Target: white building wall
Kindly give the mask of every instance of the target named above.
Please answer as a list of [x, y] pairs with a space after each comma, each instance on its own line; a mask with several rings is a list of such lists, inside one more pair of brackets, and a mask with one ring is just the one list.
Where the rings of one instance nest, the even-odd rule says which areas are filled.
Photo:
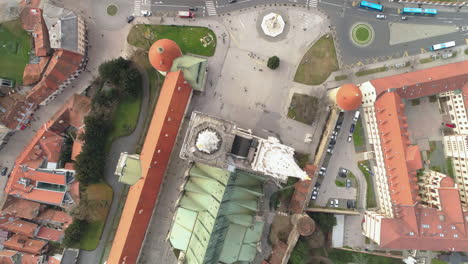
[[363, 235], [367, 237], [373, 241], [378, 244], [380, 244], [381, 224], [382, 219], [386, 217], [376, 212], [372, 211], [365, 211], [364, 216], [364, 220], [362, 228], [363, 232]]
[[369, 107], [373, 106], [376, 100], [376, 94], [374, 86], [368, 81], [366, 82], [361, 84], [359, 87], [361, 91], [363, 96], [362, 103], [362, 107]]
[[453, 170], [455, 177], [455, 181], [460, 192], [460, 197], [462, 202], [464, 206], [468, 206], [468, 160], [467, 156], [468, 146], [468, 135], [452, 135], [450, 136], [444, 136], [444, 149], [446, 156], [452, 159]]
[[440, 92], [439, 97], [444, 97], [448, 99], [447, 102], [448, 112], [450, 116], [451, 122], [457, 126], [453, 130], [458, 134], [468, 134], [468, 122], [467, 113], [464, 102], [463, 98], [463, 94], [457, 90], [456, 91], [452, 91], [441, 93]]

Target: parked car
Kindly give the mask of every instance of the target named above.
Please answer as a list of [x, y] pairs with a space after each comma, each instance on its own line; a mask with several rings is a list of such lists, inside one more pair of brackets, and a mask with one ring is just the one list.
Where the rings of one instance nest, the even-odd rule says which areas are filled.
[[312, 195], [317, 196], [318, 195], [318, 191], [313, 191]]
[[7, 172], [8, 168], [7, 167], [3, 167], [1, 171], [1, 176], [5, 176]]
[[386, 19], [387, 18], [386, 15], [381, 14], [377, 14], [376, 17], [378, 19]]
[[332, 200], [330, 200], [330, 207], [334, 207], [335, 206], [335, 202], [332, 198]]
[[359, 109], [358, 111], [356, 111], [354, 116], [353, 121], [355, 121], [355, 122], [359, 119], [360, 113]]
[[331, 145], [330, 144], [327, 150], [328, 153], [332, 154], [333, 152], [333, 146]]
[[402, 15], [401, 20], [407, 20], [409, 18], [407, 16], [403, 16]]
[[322, 166], [319, 171], [319, 175], [321, 176], [325, 176], [326, 170], [326, 168]]
[[315, 187], [320, 187], [322, 185], [318, 182], [316, 182], [315, 185]]
[[348, 179], [346, 181], [346, 188], [350, 188], [351, 186], [351, 181], [352, 180]]
[[237, 2], [237, 0], [229, 0], [229, 3], [233, 3]]
[[313, 189], [313, 191], [318, 191], [319, 189], [316, 185]]
[[335, 141], [337, 137], [335, 136], [337, 135], [331, 135], [330, 139], [333, 141], [334, 139]]
[[352, 138], [352, 134], [350, 134], [347, 139], [347, 142], [351, 142]]
[[312, 195], [311, 198], [311, 200], [316, 200], [317, 196]]
[[356, 208], [356, 201], [354, 200], [348, 200], [347, 203], [347, 208], [350, 209]]
[[355, 128], [355, 124], [352, 124], [349, 131], [351, 133], [353, 133]]
[[198, 11], [198, 8], [196, 7], [189, 7], [189, 11]]
[[330, 146], [334, 146], [336, 143], [336, 139], [332, 139], [331, 141], [330, 139]]
[[127, 19], [127, 23], [131, 23], [135, 18], [134, 16], [128, 16]]
[[145, 17], [151, 16], [152, 15], [151, 11], [147, 10], [141, 10], [142, 15]]
[[335, 199], [335, 206], [333, 207], [339, 207], [339, 200], [337, 199]]

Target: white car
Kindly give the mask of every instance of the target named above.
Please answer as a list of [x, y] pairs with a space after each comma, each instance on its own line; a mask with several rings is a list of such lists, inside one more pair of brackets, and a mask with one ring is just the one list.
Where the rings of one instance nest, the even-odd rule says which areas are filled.
[[347, 142], [351, 142], [352, 138], [352, 135], [350, 134], [347, 139]]
[[339, 207], [339, 203], [338, 199], [335, 199], [335, 203], [334, 201], [335, 206], [333, 207], [337, 207], [335, 208]]
[[317, 196], [312, 195], [311, 198], [312, 200], [316, 200]]
[[335, 201], [334, 200], [330, 200], [330, 207], [335, 207], [335, 204], [334, 206]]
[[377, 14], [376, 17], [378, 19], [386, 19], [387, 17], [385, 15], [381, 14]]
[[152, 15], [151, 11], [147, 10], [141, 10], [141, 14], [145, 17], [151, 16]]

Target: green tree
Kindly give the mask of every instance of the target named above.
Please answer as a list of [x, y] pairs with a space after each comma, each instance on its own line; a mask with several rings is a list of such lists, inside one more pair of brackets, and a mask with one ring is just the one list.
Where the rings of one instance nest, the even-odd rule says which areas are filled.
[[308, 248], [307, 243], [300, 239], [297, 243], [291, 254], [288, 264], [304, 264], [308, 263]]
[[278, 68], [280, 64], [280, 60], [277, 56], [273, 56], [268, 59], [267, 65], [270, 69], [274, 69], [273, 70]]
[[79, 242], [86, 226], [86, 221], [81, 220], [77, 219], [74, 219], [72, 224], [70, 224], [64, 233], [65, 233], [64, 238], [62, 242], [65, 247], [69, 247]]
[[321, 213], [314, 213], [309, 215], [311, 216], [311, 217], [317, 224], [324, 233], [327, 233], [331, 231], [336, 224], [336, 219], [333, 214]]

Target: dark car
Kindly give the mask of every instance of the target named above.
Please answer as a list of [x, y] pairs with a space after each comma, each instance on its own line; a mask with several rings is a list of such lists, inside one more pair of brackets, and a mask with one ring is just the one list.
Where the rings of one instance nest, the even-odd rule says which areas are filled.
[[352, 124], [349, 131], [351, 133], [353, 133], [355, 128], [355, 124]]
[[233, 3], [237, 2], [237, 0], [229, 0], [229, 3]]
[[196, 7], [189, 7], [189, 11], [198, 11], [198, 8]]
[[7, 167], [3, 167], [5, 168], [2, 168], [1, 172], [1, 176], [5, 176], [7, 172], [8, 168]]
[[128, 16], [127, 19], [127, 23], [131, 23], [135, 18], [134, 16]]
[[349, 209], [356, 208], [356, 201], [354, 200], [348, 200], [347, 203], [347, 208]]

